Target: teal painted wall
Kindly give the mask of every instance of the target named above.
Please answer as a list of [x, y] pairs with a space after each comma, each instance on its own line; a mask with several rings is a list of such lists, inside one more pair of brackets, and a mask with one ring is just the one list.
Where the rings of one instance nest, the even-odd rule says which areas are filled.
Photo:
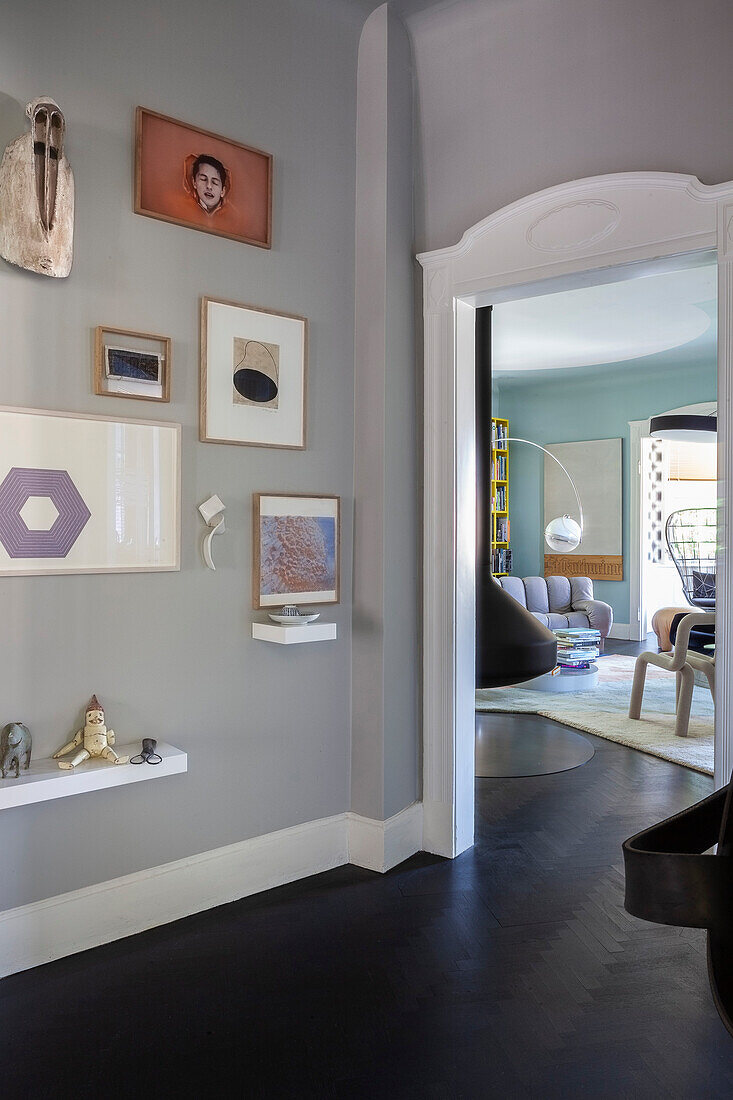
[[[668, 352], [663, 358], [652, 356], [629, 363], [611, 365], [580, 374], [566, 370], [547, 382], [534, 376], [527, 380], [495, 380], [493, 394], [493, 415], [509, 419], [510, 434], [545, 444], [621, 437], [622, 441], [622, 504], [624, 575], [623, 581], [599, 581], [594, 584], [595, 597], [612, 605], [615, 623], [629, 623], [629, 519], [630, 483], [628, 422], [691, 403], [716, 400], [717, 370], [714, 359], [703, 362], [682, 358], [672, 360]], [[543, 527], [543, 454], [518, 443], [510, 444], [510, 513], [514, 576], [542, 575], [544, 550]]]

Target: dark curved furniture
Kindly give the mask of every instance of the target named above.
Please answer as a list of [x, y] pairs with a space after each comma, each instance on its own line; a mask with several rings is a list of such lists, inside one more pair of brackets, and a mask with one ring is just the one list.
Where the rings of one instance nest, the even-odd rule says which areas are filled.
[[552, 670], [557, 662], [557, 640], [554, 634], [504, 590], [493, 578], [489, 577], [477, 590], [476, 633], [476, 687], [489, 688], [522, 683]]
[[491, 306], [476, 309], [475, 395], [476, 401], [476, 688], [487, 688], [511, 685], [527, 681], [552, 670], [556, 666], [557, 642], [553, 633], [500, 587], [491, 574], [491, 336]]
[[[708, 974], [716, 1007], [728, 1031], [733, 1035], [733, 824], [731, 820], [732, 780], [717, 792], [686, 810], [635, 835], [623, 843], [626, 878], [625, 908], [630, 914], [652, 922], [674, 926], [704, 928], [708, 930]], [[715, 855], [702, 855], [716, 843], [718, 847]]]

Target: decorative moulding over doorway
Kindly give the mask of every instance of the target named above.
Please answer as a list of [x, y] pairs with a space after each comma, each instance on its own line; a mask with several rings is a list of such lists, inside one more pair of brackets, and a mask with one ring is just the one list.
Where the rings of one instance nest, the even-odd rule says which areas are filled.
[[[561, 290], [636, 277], [661, 264], [674, 271], [685, 253], [715, 253], [719, 270], [718, 335], [719, 479], [724, 486], [730, 482], [733, 441], [727, 410], [733, 360], [733, 182], [710, 187], [687, 175], [637, 172], [573, 181], [523, 198], [470, 227], [457, 245], [418, 256], [424, 271], [424, 533], [423, 554], [423, 751], [424, 847], [445, 856], [454, 856], [473, 843], [474, 731], [474, 564], [475, 526], [474, 325], [476, 307]], [[733, 582], [733, 551], [729, 526], [720, 527], [721, 559], [718, 568], [718, 659], [726, 670], [718, 679], [716, 703], [716, 781], [722, 783], [733, 768], [733, 645], [733, 617], [725, 613]]]

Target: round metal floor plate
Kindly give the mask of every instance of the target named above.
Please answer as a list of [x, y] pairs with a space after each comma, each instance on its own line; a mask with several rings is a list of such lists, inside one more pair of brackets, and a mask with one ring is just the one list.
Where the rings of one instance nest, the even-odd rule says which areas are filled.
[[476, 777], [524, 777], [549, 774], [572, 769], [584, 764], [594, 756], [594, 747], [587, 738], [552, 721], [535, 715], [511, 715], [511, 722], [503, 723], [504, 715], [497, 713], [476, 713], [475, 772]]

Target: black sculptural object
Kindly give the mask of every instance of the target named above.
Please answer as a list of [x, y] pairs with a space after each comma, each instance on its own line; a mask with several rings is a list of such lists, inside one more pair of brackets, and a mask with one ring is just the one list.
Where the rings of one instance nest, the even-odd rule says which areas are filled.
[[476, 310], [476, 576], [476, 688], [490, 688], [522, 683], [551, 671], [557, 663], [557, 641], [553, 633], [501, 587], [491, 573], [491, 307], [483, 307]]
[[152, 738], [144, 738], [142, 741], [141, 753], [131, 759], [129, 763], [139, 765], [145, 763], [152, 765], [161, 764], [162, 758], [156, 751], [157, 747], [157, 741]]
[[[689, 808], [635, 835], [623, 843], [626, 878], [625, 908], [631, 914], [652, 922], [674, 926], [705, 928], [708, 932], [708, 973], [714, 1001], [719, 1014], [728, 1031], [733, 1035], [733, 823], [731, 815], [733, 775], [728, 785]], [[717, 842], [716, 855], [702, 855]]]

